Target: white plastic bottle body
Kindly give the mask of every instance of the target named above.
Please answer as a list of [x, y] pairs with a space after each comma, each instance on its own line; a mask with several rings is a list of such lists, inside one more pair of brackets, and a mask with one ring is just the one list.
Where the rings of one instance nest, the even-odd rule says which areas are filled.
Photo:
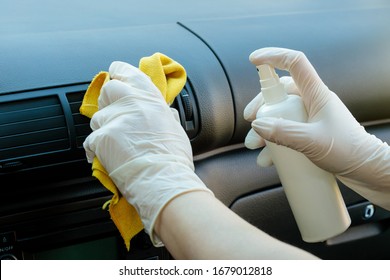
[[[348, 228], [351, 222], [349, 215], [334, 175], [319, 168], [313, 163], [303, 154], [287, 147], [266, 141], [266, 144], [269, 150], [274, 164], [276, 168], [303, 240], [307, 242], [321, 242], [340, 234]], [[307, 116], [305, 108], [301, 98], [295, 95], [288, 95], [285, 99], [278, 103], [262, 105], [257, 114], [257, 118], [268, 117], [276, 117], [301, 122], [307, 122]]]

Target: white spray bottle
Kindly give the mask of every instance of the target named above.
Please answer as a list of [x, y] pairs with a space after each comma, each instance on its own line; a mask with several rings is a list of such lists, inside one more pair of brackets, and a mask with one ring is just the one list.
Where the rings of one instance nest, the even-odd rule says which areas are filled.
[[[303, 154], [289, 148], [267, 141], [266, 143], [279, 176], [303, 240], [307, 242], [319, 242], [324, 241], [345, 231], [349, 226], [351, 221], [343, 199], [334, 175], [319, 168], [313, 163]], [[289, 95], [285, 92], [284, 87], [279, 81], [279, 78], [274, 69], [268, 65], [261, 65], [257, 67], [259, 73], [261, 86], [265, 104], [261, 107], [257, 113], [257, 118], [268, 117], [276, 117], [301, 122], [307, 122], [307, 113], [302, 100], [298, 95]]]

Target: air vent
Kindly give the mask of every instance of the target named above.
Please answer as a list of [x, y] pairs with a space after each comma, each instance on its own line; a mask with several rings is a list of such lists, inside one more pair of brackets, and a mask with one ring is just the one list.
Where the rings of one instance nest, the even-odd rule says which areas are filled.
[[83, 143], [85, 139], [92, 131], [90, 127], [90, 119], [80, 114], [79, 109], [82, 103], [83, 97], [84, 97], [85, 91], [79, 91], [77, 92], [71, 92], [67, 94], [67, 98], [70, 106], [75, 129], [76, 139], [76, 144], [78, 148], [82, 148]]
[[192, 90], [192, 87], [188, 79], [185, 86], [175, 100], [173, 105], [178, 111], [180, 117], [181, 123], [188, 136], [191, 140], [195, 138], [199, 132], [200, 127], [199, 124], [198, 108], [196, 100]]
[[[52, 176], [57, 180], [59, 175], [65, 178], [73, 178], [77, 176], [90, 176], [90, 166], [86, 159], [83, 143], [91, 131], [89, 118], [80, 114], [79, 110], [88, 85], [83, 83], [72, 85], [5, 94], [0, 95], [0, 178], [8, 178], [30, 183], [32, 178], [39, 180], [44, 179], [50, 181]], [[188, 83], [175, 103], [178, 109], [181, 118], [182, 124], [191, 138], [196, 136], [199, 128], [196, 102]]]
[[4, 94], [0, 94], [0, 180], [8, 180], [29, 189], [33, 184], [36, 188], [42, 187], [44, 183], [58, 182], [58, 180], [65, 180], [84, 177], [91, 175], [91, 166], [87, 161], [82, 146], [83, 140], [89, 132], [89, 119], [79, 115], [78, 109], [87, 86], [85, 83], [72, 85]]
[[59, 99], [57, 95], [51, 95], [43, 97], [27, 99], [0, 103], [0, 161], [9, 160], [35, 155], [43, 154], [51, 152], [69, 149], [70, 145], [69, 136], [65, 118]]

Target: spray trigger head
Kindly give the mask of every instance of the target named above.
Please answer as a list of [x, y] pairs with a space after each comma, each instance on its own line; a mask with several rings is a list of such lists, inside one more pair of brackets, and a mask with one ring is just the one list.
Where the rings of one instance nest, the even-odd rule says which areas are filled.
[[274, 68], [267, 64], [265, 64], [257, 66], [257, 70], [260, 78], [260, 80], [264, 81], [268, 80], [275, 79], [275, 83], [279, 82], [279, 77], [276, 73]]
[[257, 65], [257, 70], [260, 78], [260, 82], [264, 99], [266, 103], [273, 103], [278, 102], [282, 100], [287, 97], [287, 94], [285, 93], [283, 85], [280, 82], [279, 77], [276, 73], [274, 68], [267, 64]]

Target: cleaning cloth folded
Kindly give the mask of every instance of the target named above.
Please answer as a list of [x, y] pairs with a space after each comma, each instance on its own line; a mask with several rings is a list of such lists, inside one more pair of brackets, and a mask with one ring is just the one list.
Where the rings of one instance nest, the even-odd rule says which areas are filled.
[[[130, 240], [144, 228], [141, 220], [135, 208], [122, 196], [112, 180], [103, 166], [95, 156], [92, 165], [92, 175], [98, 179], [102, 185], [108, 189], [113, 195], [110, 201], [103, 205], [104, 210], [109, 204], [109, 211], [111, 218], [119, 231], [125, 243], [127, 250], [130, 250]], [[164, 54], [156, 53], [151, 56], [141, 58], [139, 62], [139, 69], [149, 76], [153, 82], [160, 91], [169, 106], [171, 104], [183, 88], [186, 82], [187, 77], [184, 67]], [[84, 96], [80, 109], [80, 113], [90, 118], [98, 111], [98, 99], [102, 86], [111, 79], [108, 72], [102, 71], [97, 74], [92, 80]]]

